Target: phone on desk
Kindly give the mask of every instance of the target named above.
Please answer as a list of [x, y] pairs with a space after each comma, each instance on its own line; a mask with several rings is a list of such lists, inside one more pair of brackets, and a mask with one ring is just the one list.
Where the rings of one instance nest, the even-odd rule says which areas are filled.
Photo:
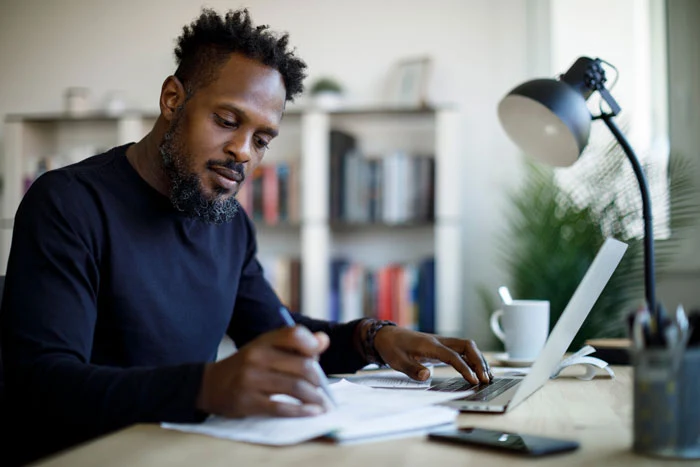
[[471, 427], [463, 427], [448, 430], [431, 432], [427, 435], [430, 440], [475, 446], [530, 456], [541, 456], [575, 450], [579, 447], [579, 443], [575, 441], [550, 438], [524, 434], [505, 432], [497, 430], [483, 429]]

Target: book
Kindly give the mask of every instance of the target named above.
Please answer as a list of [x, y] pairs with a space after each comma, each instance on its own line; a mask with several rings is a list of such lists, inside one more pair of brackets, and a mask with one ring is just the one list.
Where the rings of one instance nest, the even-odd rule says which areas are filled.
[[263, 169], [262, 194], [262, 205], [264, 222], [268, 225], [276, 225], [279, 219], [279, 191], [278, 170], [276, 165], [260, 165]]
[[428, 258], [420, 263], [419, 268], [419, 277], [417, 294], [418, 306], [418, 327], [420, 331], [430, 333], [435, 332], [435, 262], [434, 258]]
[[286, 162], [282, 161], [276, 165], [278, 186], [277, 188], [278, 208], [278, 220], [281, 222], [289, 222], [290, 218], [290, 208], [289, 203], [291, 198], [290, 193], [289, 176], [290, 178], [290, 165]]
[[329, 142], [330, 146], [329, 151], [330, 181], [329, 185], [330, 193], [330, 220], [343, 220], [345, 215], [344, 208], [345, 169], [344, 164], [344, 160], [348, 153], [355, 149], [357, 142], [355, 137], [348, 133], [333, 128], [330, 133]]

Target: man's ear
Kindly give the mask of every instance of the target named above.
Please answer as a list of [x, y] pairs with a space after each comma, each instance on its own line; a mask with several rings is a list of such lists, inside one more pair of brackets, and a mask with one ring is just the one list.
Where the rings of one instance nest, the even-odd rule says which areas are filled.
[[184, 104], [186, 99], [186, 92], [182, 83], [177, 77], [171, 75], [166, 78], [162, 86], [159, 104], [162, 116], [168, 121], [172, 120], [178, 108]]

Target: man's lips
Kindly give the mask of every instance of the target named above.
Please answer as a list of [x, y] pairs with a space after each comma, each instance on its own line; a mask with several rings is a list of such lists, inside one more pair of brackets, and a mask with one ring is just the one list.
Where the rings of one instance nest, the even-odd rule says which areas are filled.
[[208, 167], [222, 177], [227, 179], [233, 182], [241, 183], [243, 181], [243, 177], [241, 173], [237, 171], [221, 166], [212, 166]]
[[228, 191], [235, 193], [245, 177], [239, 172], [223, 166], [211, 166], [209, 167], [216, 175], [216, 183], [222, 188]]

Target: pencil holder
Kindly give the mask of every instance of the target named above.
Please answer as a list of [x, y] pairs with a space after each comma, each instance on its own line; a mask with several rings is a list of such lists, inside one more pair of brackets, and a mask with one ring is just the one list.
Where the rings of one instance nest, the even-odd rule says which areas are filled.
[[638, 453], [660, 457], [694, 459], [700, 459], [700, 348], [687, 348], [681, 355], [670, 350], [658, 348], [639, 350], [632, 355], [634, 365], [633, 450]]

